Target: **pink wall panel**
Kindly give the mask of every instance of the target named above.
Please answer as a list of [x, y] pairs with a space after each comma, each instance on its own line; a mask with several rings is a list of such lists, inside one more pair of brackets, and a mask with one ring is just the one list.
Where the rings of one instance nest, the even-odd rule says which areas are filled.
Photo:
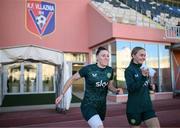
[[27, 30], [25, 26], [25, 0], [2, 0], [0, 6], [0, 12], [1, 16], [0, 25], [1, 30], [0, 33], [0, 48], [4, 47], [22, 45], [26, 45], [28, 44], [41, 46], [46, 47], [57, 50], [67, 52], [89, 52], [89, 48], [105, 42], [105, 41], [113, 39], [119, 39], [138, 40], [142, 41], [165, 42], [174, 42], [169, 40], [165, 39], [164, 30], [162, 30], [125, 24], [113, 23], [103, 14], [99, 11], [91, 4], [89, 4], [90, 0], [48, 0], [56, 4], [56, 15], [55, 19], [56, 19], [55, 31], [49, 35], [44, 37], [40, 38], [34, 35]]
[[49, 35], [46, 36], [41, 38], [38, 37], [29, 32], [25, 27], [25, 0], [2, 0], [0, 6], [0, 12], [1, 16], [0, 25], [1, 30], [0, 33], [0, 47], [4, 47], [30, 44], [35, 45], [46, 47], [62, 51], [69, 52], [67, 51], [78, 52], [88, 52], [88, 32], [87, 11], [87, 6], [89, 2], [89, 0], [48, 0], [51, 2], [56, 3], [56, 18], [55, 16], [56, 22], [55, 31]]
[[142, 41], [161, 42], [159, 43], [166, 42], [166, 43], [177, 42], [174, 40], [169, 40], [165, 38], [165, 32], [163, 29], [159, 29], [146, 27], [137, 26], [128, 24], [114, 23], [111, 22], [109, 18], [108, 18], [98, 10], [91, 4], [89, 4], [88, 13], [89, 17], [89, 45], [87, 46], [91, 47], [95, 46], [104, 42], [107, 40], [115, 39], [119, 39], [136, 40]]
[[112, 38], [113, 35], [112, 30], [112, 22], [101, 13], [103, 12], [101, 12], [95, 8], [92, 4], [89, 4], [88, 9], [88, 14], [89, 30], [89, 47], [91, 47], [98, 44], [103, 42], [111, 38]]
[[120, 24], [114, 23], [113, 26], [113, 36], [117, 38], [125, 39], [136, 40], [146, 41], [161, 42], [167, 42], [169, 41], [165, 40], [165, 31], [162, 29], [158, 29], [154, 28], [144, 27], [132, 25], [124, 24]]

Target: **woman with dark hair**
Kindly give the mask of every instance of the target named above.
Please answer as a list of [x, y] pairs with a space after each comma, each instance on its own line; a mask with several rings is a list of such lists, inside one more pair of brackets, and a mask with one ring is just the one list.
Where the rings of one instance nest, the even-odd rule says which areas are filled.
[[155, 112], [153, 109], [152, 103], [150, 97], [148, 85], [150, 85], [149, 80], [149, 69], [144, 67], [142, 67], [142, 65], [146, 58], [146, 53], [144, 48], [140, 47], [136, 47], [132, 50], [131, 55], [132, 59], [129, 66], [126, 68], [125, 73], [125, 77], [128, 93], [128, 97], [126, 113], [129, 124], [133, 127], [140, 127], [141, 122], [145, 121], [144, 122], [147, 126], [148, 127], [155, 128], [159, 128], [160, 126], [159, 121], [155, 114]]
[[86, 82], [85, 88], [85, 92], [84, 97], [81, 103], [81, 111], [84, 118], [88, 123], [90, 127], [95, 128], [102, 128], [104, 127], [102, 122], [105, 118], [106, 110], [106, 98], [108, 90], [108, 89], [113, 92], [116, 93], [122, 93], [122, 89], [118, 89], [113, 86], [113, 72], [112, 68], [108, 66], [109, 58], [109, 53], [107, 49], [103, 47], [99, 47], [96, 53], [97, 61], [97, 63], [88, 65], [82, 68], [76, 73], [66, 82], [63, 90], [59, 97], [57, 97], [55, 101], [57, 105], [61, 100], [69, 87], [72, 85], [73, 81], [74, 81], [83, 77], [85, 78], [85, 84]]

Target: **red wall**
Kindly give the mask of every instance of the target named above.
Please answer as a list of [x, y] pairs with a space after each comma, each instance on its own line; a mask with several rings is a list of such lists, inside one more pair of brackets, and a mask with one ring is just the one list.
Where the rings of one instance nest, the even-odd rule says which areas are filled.
[[165, 31], [162, 29], [158, 29], [146, 27], [137, 26], [133, 25], [124, 24], [120, 24], [114, 23], [113, 26], [113, 36], [117, 38], [124, 39], [135, 40], [146, 41], [159, 42], [163, 43], [161, 42], [167, 42], [164, 37], [165, 37]]
[[2, 0], [0, 3], [0, 13], [1, 17], [0, 24], [0, 48], [5, 47], [30, 44], [35, 45], [51, 48], [56, 50], [68, 52], [68, 51], [77, 52], [88, 52], [88, 33], [87, 10], [87, 6], [90, 0], [49, 0], [49, 2], [52, 2], [56, 4], [56, 14], [55, 21], [56, 19], [55, 31], [49, 35], [46, 36], [41, 38], [38, 37], [29, 32], [25, 27], [25, 1], [27, 0]]
[[89, 42], [88, 46], [91, 47], [98, 44], [110, 39], [113, 37], [113, 33], [112, 33], [113, 28], [112, 24], [113, 25], [111, 21], [96, 8], [91, 4], [89, 4], [88, 9], [88, 16], [89, 32]]
[[120, 39], [135, 40], [152, 42], [169, 43], [173, 43], [171, 42], [178, 43], [178, 41], [176, 40], [165, 39], [165, 32], [163, 29], [159, 29], [146, 27], [139, 26], [127, 24], [116, 23], [112, 23], [111, 20], [104, 16], [104, 14], [102, 14], [102, 12], [96, 10], [92, 4], [89, 4], [88, 10], [89, 18], [89, 41], [89, 47], [92, 47], [104, 42], [104, 41], [114, 39]]
[[55, 31], [49, 35], [44, 37], [40, 38], [34, 35], [27, 30], [25, 26], [25, 0], [2, 0], [0, 6], [0, 13], [1, 17], [0, 24], [1, 31], [0, 32], [0, 48], [4, 47], [22, 45], [26, 45], [28, 44], [41, 46], [65, 52], [89, 52], [89, 48], [93, 47], [108, 40], [117, 39], [123, 39], [144, 41], [161, 42], [174, 42], [166, 40], [164, 30], [155, 29], [153, 28], [141, 27], [133, 25], [114, 23], [110, 22], [112, 21], [106, 17], [91, 4], [89, 4], [90, 0], [48, 0], [56, 4], [56, 15], [55, 19], [56, 19]]

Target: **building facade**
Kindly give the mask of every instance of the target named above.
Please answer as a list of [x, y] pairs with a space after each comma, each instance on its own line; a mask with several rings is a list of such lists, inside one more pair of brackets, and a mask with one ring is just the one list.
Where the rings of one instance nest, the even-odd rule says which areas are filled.
[[[103, 14], [90, 0], [46, 0], [42, 1], [20, 0], [2, 0], [0, 6], [1, 10], [0, 12], [2, 17], [0, 21], [0, 35], [1, 77], [0, 82], [1, 98], [1, 106], [31, 105], [36, 104], [53, 104], [56, 97], [60, 90], [59, 86], [62, 80], [61, 73], [64, 62], [69, 62], [69, 67], [71, 74], [75, 73], [77, 71], [83, 66], [90, 63], [95, 63], [95, 55], [96, 49], [100, 46], [106, 47], [110, 53], [110, 60], [109, 65], [113, 67], [115, 75], [115, 86], [124, 88], [124, 94], [127, 94], [124, 76], [124, 71], [131, 59], [130, 54], [131, 50], [136, 46], [140, 46], [145, 48], [148, 56], [146, 62], [148, 66], [156, 70], [155, 83], [157, 92], [178, 92], [180, 88], [179, 67], [180, 60], [179, 58], [180, 54], [178, 46], [178, 40], [172, 40], [165, 38], [165, 29], [145, 27], [135, 25], [119, 23], [115, 22], [111, 19]], [[72, 90], [73, 93], [83, 93], [84, 89], [84, 80], [80, 80], [74, 83]]]

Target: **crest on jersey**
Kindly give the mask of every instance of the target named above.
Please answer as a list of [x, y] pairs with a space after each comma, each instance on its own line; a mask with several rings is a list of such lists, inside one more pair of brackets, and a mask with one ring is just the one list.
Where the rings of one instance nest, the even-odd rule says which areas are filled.
[[107, 73], [107, 77], [110, 78], [111, 77], [111, 73]]
[[131, 119], [131, 123], [134, 124], [136, 123], [136, 120], [135, 119]]
[[26, 28], [32, 33], [40, 37], [42, 37], [53, 32], [55, 28], [55, 3], [45, 2], [41, 0], [27, 0], [26, 3], [26, 13], [25, 11], [26, 17]]

